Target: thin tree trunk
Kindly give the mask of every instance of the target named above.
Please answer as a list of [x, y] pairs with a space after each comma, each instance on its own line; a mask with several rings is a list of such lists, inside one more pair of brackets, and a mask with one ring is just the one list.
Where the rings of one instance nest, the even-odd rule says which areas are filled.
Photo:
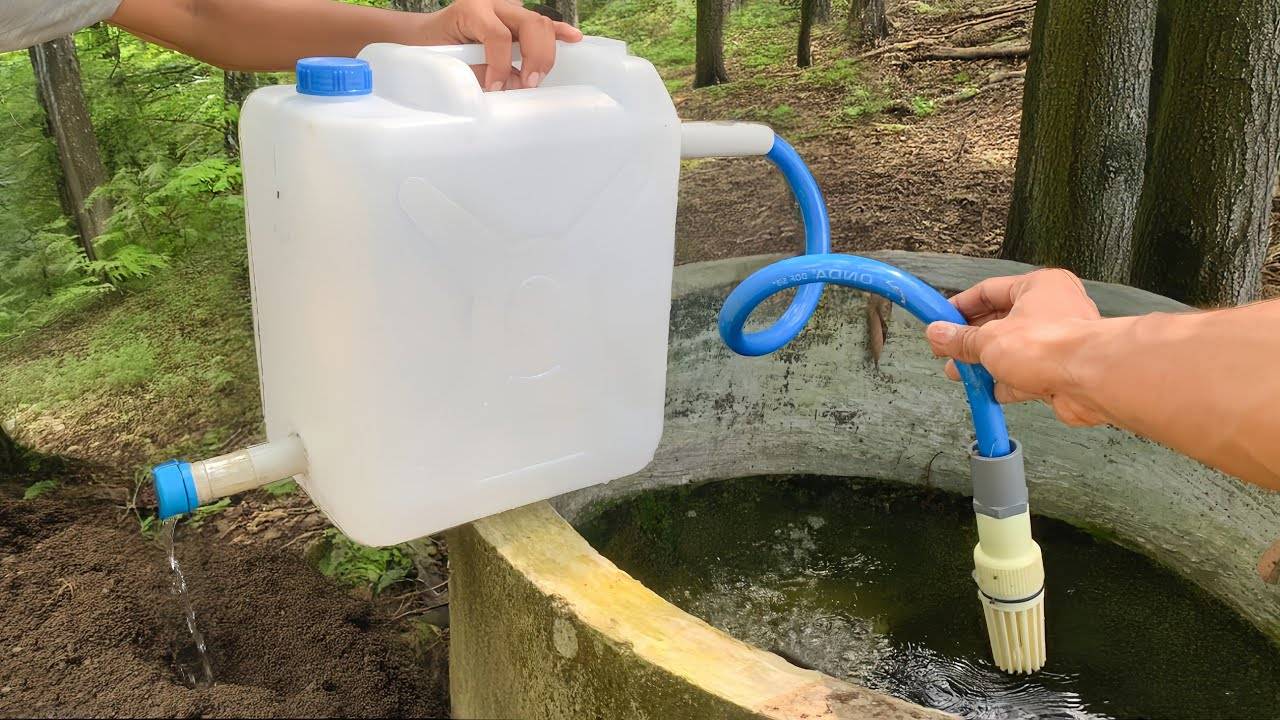
[[4, 428], [0, 425], [0, 474], [7, 474], [17, 472], [24, 469], [26, 453], [8, 433]]
[[857, 45], [866, 46], [878, 44], [884, 41], [889, 35], [890, 28], [887, 18], [885, 0], [851, 0], [848, 24], [850, 33]]
[[1133, 284], [1197, 305], [1235, 304], [1257, 299], [1260, 290], [1261, 270], [1269, 242], [1272, 187], [1280, 160], [1280, 0], [1239, 0], [1229, 8], [1202, 0], [1166, 0], [1169, 14], [1157, 43], [1166, 64], [1157, 71], [1158, 92], [1153, 95], [1150, 159], [1134, 234]]
[[832, 14], [832, 9], [831, 0], [814, 0], [813, 21], [819, 24], [824, 24], [830, 22]]
[[578, 0], [555, 0], [554, 6], [561, 16], [564, 22], [577, 27], [579, 23]]
[[797, 51], [797, 66], [803, 68], [812, 66], [811, 42], [812, 28], [814, 21], [815, 7], [819, 0], [801, 0], [800, 7], [800, 20]]
[[104, 197], [88, 202], [89, 195], [108, 178], [83, 93], [80, 67], [74, 43], [69, 35], [30, 48], [29, 56], [36, 79], [37, 98], [45, 112], [47, 132], [55, 142], [62, 174], [59, 185], [61, 201], [65, 212], [75, 223], [85, 255], [91, 260], [96, 259], [93, 242], [103, 231], [112, 211], [110, 204]]
[[1156, 0], [1111, 0], [1107, 2], [1082, 2], [1078, 0], [1040, 0], [1033, 22], [1032, 47], [1026, 76], [1021, 131], [1012, 202], [1001, 257], [1037, 264], [1067, 267], [1083, 277], [1106, 281], [1124, 281], [1128, 276], [1134, 215], [1142, 188]]
[[728, 77], [724, 64], [723, 41], [723, 30], [726, 12], [725, 0], [696, 0], [696, 26], [695, 71], [694, 87], [703, 87], [728, 82]]
[[241, 72], [225, 71], [223, 75], [224, 93], [224, 100], [229, 112], [224, 124], [224, 149], [229, 157], [239, 157], [239, 148], [238, 125], [239, 111], [245, 99], [257, 86], [256, 76], [250, 72]]
[[440, 5], [439, 0], [391, 0], [390, 4], [393, 9], [410, 12], [434, 12], [440, 9]]

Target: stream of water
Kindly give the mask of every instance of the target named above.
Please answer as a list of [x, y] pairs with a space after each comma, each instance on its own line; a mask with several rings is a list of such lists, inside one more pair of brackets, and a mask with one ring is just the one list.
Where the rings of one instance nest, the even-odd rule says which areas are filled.
[[175, 654], [175, 664], [186, 677], [189, 684], [197, 688], [211, 687], [214, 683], [214, 679], [205, 638], [197, 626], [195, 613], [186, 580], [175, 552], [175, 533], [178, 517], [173, 517], [163, 522], [161, 537], [163, 546], [166, 550], [171, 582], [170, 587], [171, 591], [179, 600], [184, 616], [186, 626], [192, 639], [197, 658], [198, 674], [186, 667], [181, 652]]
[[1036, 517], [1033, 528], [1045, 555], [1048, 665], [1032, 676], [1010, 676], [994, 668], [971, 574], [976, 531], [968, 500], [955, 496], [832, 478], [752, 478], [646, 494], [608, 510], [578, 529], [607, 557], [666, 599], [742, 640], [777, 653], [791, 661], [907, 700], [973, 718], [1274, 718], [1280, 710], [1280, 650], [1217, 600], [1143, 557], [1058, 522]]

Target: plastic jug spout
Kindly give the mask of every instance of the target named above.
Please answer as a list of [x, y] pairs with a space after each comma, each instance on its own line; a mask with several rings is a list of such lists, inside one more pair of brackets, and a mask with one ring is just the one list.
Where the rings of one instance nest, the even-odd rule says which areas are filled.
[[162, 520], [189, 512], [201, 505], [306, 472], [307, 458], [301, 439], [294, 434], [283, 440], [261, 444], [193, 463], [174, 459], [156, 466], [152, 469], [153, 480], [159, 506], [158, 514]]

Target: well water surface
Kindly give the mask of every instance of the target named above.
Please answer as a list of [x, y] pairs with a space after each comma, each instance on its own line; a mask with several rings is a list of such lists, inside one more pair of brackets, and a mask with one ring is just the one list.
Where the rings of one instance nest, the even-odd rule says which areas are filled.
[[776, 652], [793, 662], [927, 706], [975, 718], [1271, 718], [1280, 716], [1280, 649], [1209, 595], [1141, 556], [1057, 522], [1036, 517], [1033, 530], [1045, 556], [1048, 665], [1032, 676], [1010, 676], [994, 668], [971, 574], [976, 531], [967, 498], [831, 478], [756, 478], [650, 493], [611, 508], [579, 529], [600, 552], [666, 599], [746, 642]]
[[[171, 581], [170, 590], [178, 599], [183, 612], [186, 626], [192, 640], [192, 648], [196, 657], [190, 661], [183, 656], [190, 654], [181, 651], [175, 654], [175, 665], [191, 686], [200, 688], [213, 686], [214, 679], [205, 638], [197, 626], [195, 613], [185, 578], [175, 552], [175, 535], [176, 525], [179, 518], [173, 517], [163, 522], [160, 535], [162, 545], [166, 551]], [[194, 670], [187, 665], [195, 665]]]

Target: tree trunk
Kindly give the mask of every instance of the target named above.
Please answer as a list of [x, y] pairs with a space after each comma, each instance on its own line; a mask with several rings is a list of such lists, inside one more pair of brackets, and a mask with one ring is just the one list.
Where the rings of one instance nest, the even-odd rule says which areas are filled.
[[562, 17], [563, 21], [577, 28], [579, 23], [578, 0], [555, 0], [554, 6]]
[[1091, 2], [1076, 0], [1040, 0], [1036, 9], [1023, 103], [1022, 123], [1012, 202], [1001, 257], [1035, 264], [1067, 267], [1085, 278], [1113, 282], [1127, 279], [1130, 262], [1133, 220], [1143, 182], [1156, 0], [1118, 0]]
[[824, 24], [830, 22], [832, 14], [832, 9], [831, 0], [815, 0], [813, 10], [813, 22], [820, 24]]
[[390, 4], [393, 9], [410, 12], [434, 12], [440, 9], [440, 5], [439, 0], [391, 0]]
[[858, 45], [874, 45], [884, 41], [888, 37], [890, 29], [886, 13], [886, 0], [851, 0], [850, 4], [849, 25], [849, 32]]
[[724, 63], [723, 42], [723, 30], [726, 11], [725, 0], [696, 0], [696, 51], [694, 87], [704, 87], [729, 81]]
[[45, 112], [47, 132], [55, 141], [62, 174], [59, 184], [60, 196], [65, 213], [74, 220], [84, 252], [90, 260], [97, 259], [92, 242], [104, 229], [112, 211], [110, 204], [104, 197], [88, 202], [89, 195], [108, 178], [83, 93], [80, 68], [74, 42], [69, 35], [30, 48], [29, 55], [36, 81], [37, 99]]
[[1136, 221], [1132, 284], [1196, 305], [1236, 304], [1258, 298], [1262, 267], [1268, 245], [1272, 187], [1280, 160], [1280, 0], [1239, 0], [1226, 9], [1218, 3], [1201, 0], [1166, 0], [1170, 18], [1160, 26], [1168, 35], [1156, 41], [1167, 63], [1157, 71], [1158, 93], [1154, 94], [1147, 176]]
[[812, 66], [811, 43], [812, 28], [814, 21], [815, 7], [819, 0], [800, 0], [800, 20], [797, 53], [797, 66], [803, 68]]
[[0, 425], [0, 475], [15, 473], [24, 469], [26, 453], [7, 432], [4, 428]]
[[224, 87], [224, 99], [228, 112], [227, 118], [224, 123], [224, 149], [229, 157], [239, 157], [239, 148], [238, 125], [239, 111], [246, 97], [257, 87], [255, 74], [248, 72], [241, 72], [225, 71], [223, 75]]

